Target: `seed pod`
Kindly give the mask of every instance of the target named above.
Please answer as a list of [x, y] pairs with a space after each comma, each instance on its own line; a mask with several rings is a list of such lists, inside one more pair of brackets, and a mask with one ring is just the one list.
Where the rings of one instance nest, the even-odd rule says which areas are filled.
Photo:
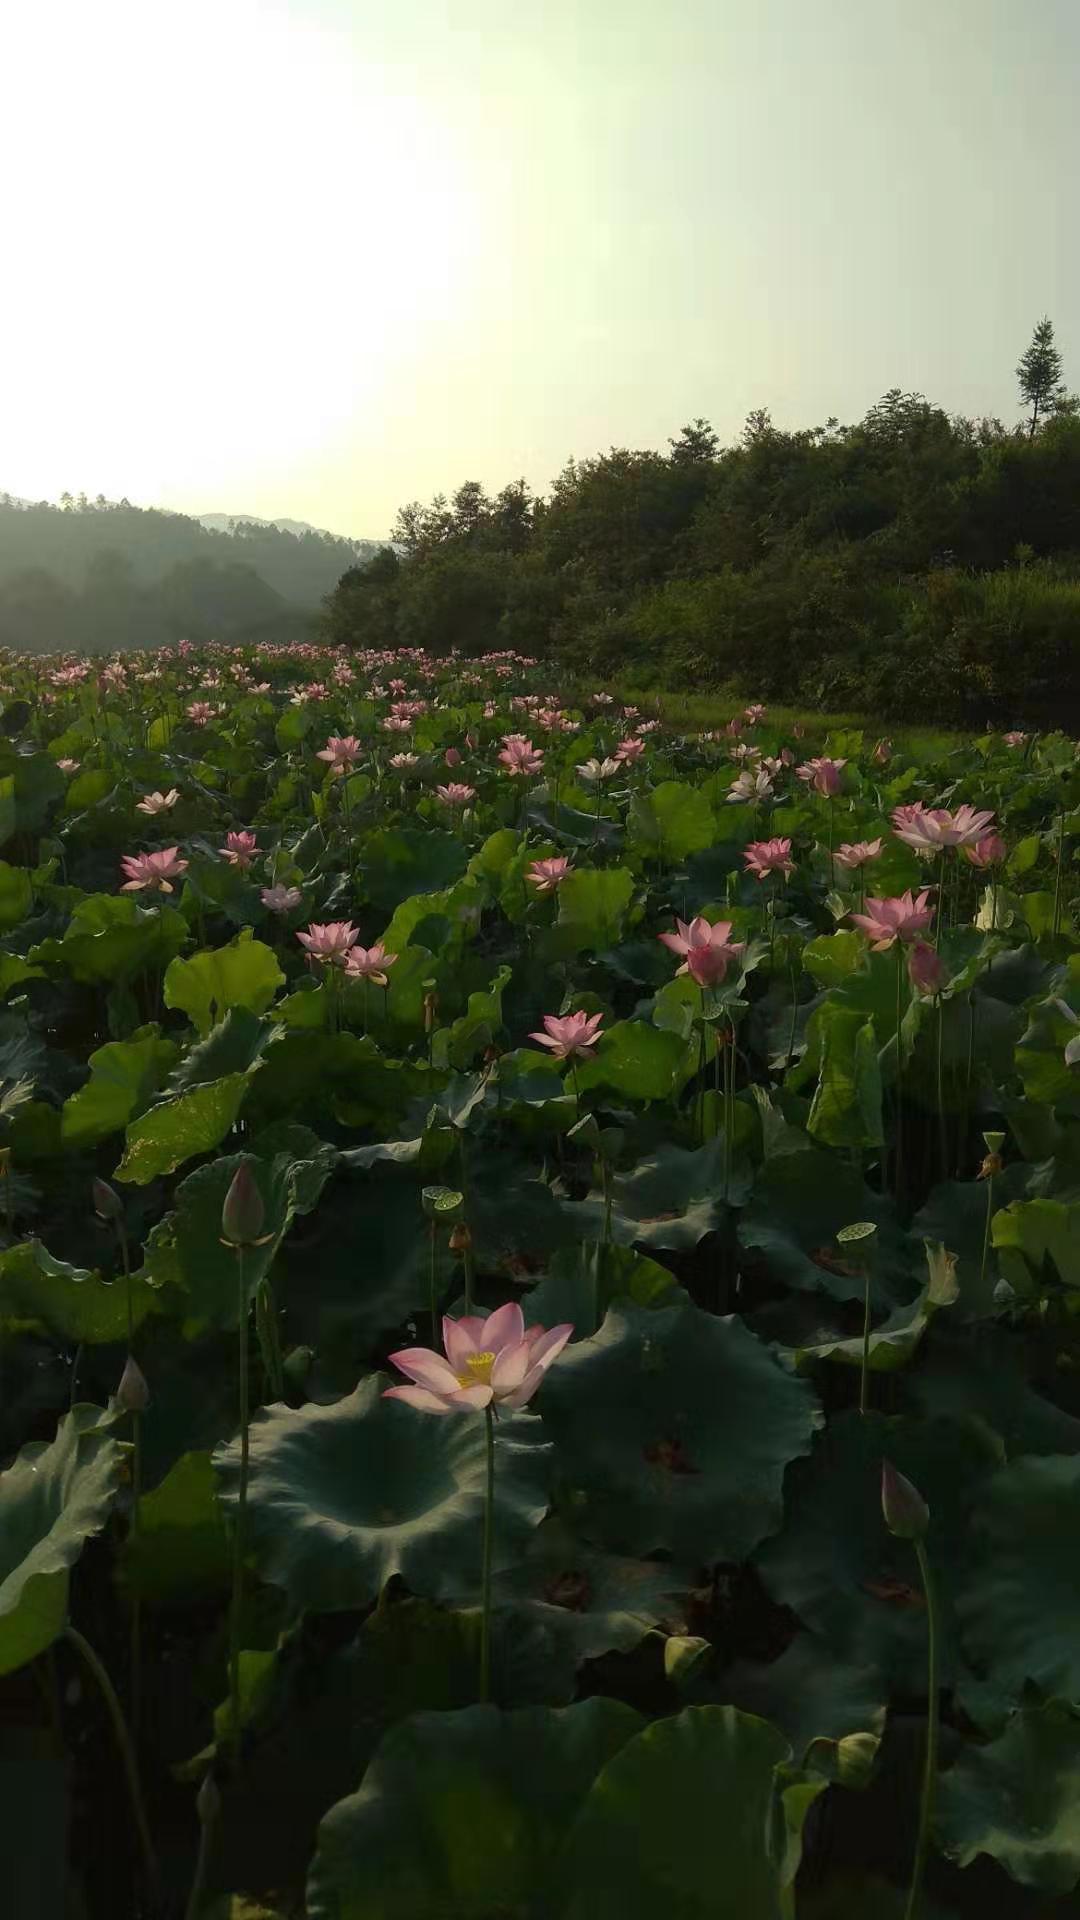
[[928, 1506], [913, 1484], [887, 1461], [883, 1461], [881, 1490], [882, 1508], [886, 1524], [890, 1532], [897, 1538], [912, 1540], [925, 1538], [930, 1518]]

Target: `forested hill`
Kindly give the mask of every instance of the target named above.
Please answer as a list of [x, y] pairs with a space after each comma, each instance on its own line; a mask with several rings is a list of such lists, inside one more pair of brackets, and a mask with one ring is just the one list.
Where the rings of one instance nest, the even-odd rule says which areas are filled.
[[377, 542], [347, 539], [314, 530], [290, 531], [269, 523], [236, 520], [220, 531], [184, 514], [65, 495], [58, 504], [28, 503], [0, 494], [0, 644], [34, 652], [58, 647], [98, 649], [153, 644], [178, 638], [230, 638], [299, 632], [344, 571], [378, 552]]
[[736, 445], [724, 448], [703, 419], [685, 428], [663, 452], [620, 448], [566, 466], [545, 498], [514, 482], [492, 499], [473, 481], [448, 499], [403, 508], [393, 535], [399, 548], [347, 573], [327, 605], [326, 630], [339, 641], [370, 646], [412, 644], [477, 653], [504, 646], [551, 658], [578, 673], [619, 674], [625, 684], [708, 689], [728, 685], [756, 698], [961, 721], [1080, 722], [1080, 420], [1075, 399], [1064, 392], [1049, 322], [1043, 322], [1019, 372], [1027, 417], [1018, 426], [951, 416], [919, 395], [891, 391], [857, 423], [786, 432], [755, 412]]

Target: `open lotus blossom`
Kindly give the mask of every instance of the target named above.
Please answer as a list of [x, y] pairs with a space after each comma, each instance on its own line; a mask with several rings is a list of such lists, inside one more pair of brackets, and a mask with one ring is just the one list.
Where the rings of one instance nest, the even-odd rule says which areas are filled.
[[643, 757], [645, 750], [645, 740], [641, 738], [628, 738], [620, 741], [615, 750], [615, 759], [626, 765], [633, 765]]
[[879, 837], [870, 842], [844, 843], [835, 850], [833, 857], [837, 864], [849, 869], [857, 869], [879, 858], [883, 850], [883, 840]]
[[544, 761], [543, 751], [534, 747], [532, 741], [522, 736], [507, 736], [504, 747], [498, 754], [498, 759], [511, 776], [532, 776], [542, 769]]
[[218, 849], [222, 858], [239, 871], [246, 871], [251, 865], [258, 851], [255, 833], [246, 831], [228, 831], [224, 846]]
[[1025, 745], [1029, 736], [1026, 732], [1018, 730], [1011, 730], [1003, 735], [1004, 743], [1011, 748], [1019, 748]]
[[581, 777], [590, 784], [596, 784], [612, 777], [621, 771], [621, 763], [613, 757], [606, 757], [602, 760], [594, 757], [585, 762], [577, 765], [576, 770]]
[[194, 724], [201, 727], [207, 725], [214, 716], [215, 710], [209, 702], [201, 701], [195, 701], [186, 707], [186, 714], [189, 720]]
[[677, 931], [661, 933], [657, 938], [672, 952], [682, 957], [684, 963], [677, 969], [678, 974], [689, 974], [700, 986], [718, 985], [725, 977], [729, 964], [744, 952], [746, 944], [730, 942], [731, 921], [712, 923], [700, 915], [688, 923], [676, 918]]
[[298, 931], [296, 937], [307, 951], [310, 963], [321, 963], [338, 966], [343, 965], [346, 954], [356, 943], [358, 937], [357, 930], [351, 923], [339, 921], [327, 923], [311, 923], [306, 931]]
[[973, 843], [983, 836], [994, 820], [993, 810], [977, 810], [966, 803], [951, 811], [945, 808], [927, 809], [920, 803], [896, 807], [892, 814], [895, 836], [921, 854], [932, 855], [948, 848]]
[[763, 721], [766, 713], [766, 706], [761, 703], [752, 703], [744, 709], [744, 716], [748, 724], [754, 726]]
[[324, 762], [329, 766], [332, 777], [339, 778], [352, 771], [362, 753], [361, 742], [354, 736], [329, 736], [326, 747], [318, 751], [315, 757]]
[[526, 881], [539, 893], [554, 892], [571, 869], [571, 862], [568, 856], [553, 856], [534, 861], [525, 874]]
[[941, 991], [948, 978], [946, 966], [939, 953], [932, 946], [917, 940], [909, 949], [907, 964], [908, 973], [912, 984], [917, 990], [926, 995], [935, 995]]
[[770, 797], [773, 792], [773, 784], [769, 773], [763, 768], [754, 769], [747, 767], [733, 780], [726, 797], [727, 803], [755, 802]]
[[436, 796], [443, 805], [449, 807], [464, 807], [476, 798], [476, 789], [471, 785], [459, 783], [449, 783], [435, 787]]
[[925, 888], [916, 898], [909, 889], [903, 895], [882, 899], [867, 899], [865, 912], [849, 914], [849, 919], [870, 939], [873, 951], [885, 951], [898, 940], [905, 944], [913, 943], [932, 923], [934, 910], [928, 905], [929, 893]]
[[963, 855], [972, 866], [983, 869], [1000, 864], [1006, 857], [1008, 849], [1004, 840], [995, 830], [985, 834], [975, 841], [966, 843], [962, 846]]
[[69, 774], [73, 773], [79, 769], [81, 762], [75, 759], [68, 757], [64, 757], [57, 760], [57, 767], [63, 772]]
[[590, 1057], [597, 1042], [603, 1018], [602, 1012], [590, 1015], [580, 1010], [566, 1016], [543, 1015], [544, 1032], [531, 1032], [529, 1037], [550, 1050], [556, 1058]]
[[770, 873], [779, 872], [788, 878], [795, 871], [795, 863], [791, 855], [792, 841], [784, 836], [763, 841], [751, 843], [743, 850], [743, 857], [749, 871], [755, 874], [759, 881], [763, 881]]
[[358, 945], [351, 948], [345, 959], [345, 970], [349, 977], [367, 980], [379, 987], [387, 987], [389, 983], [387, 970], [397, 962], [398, 954], [387, 952], [381, 942], [377, 943], [367, 950]]
[[401, 772], [410, 770], [419, 765], [419, 757], [414, 753], [405, 751], [390, 756], [389, 763], [390, 767], [396, 771]]
[[147, 815], [155, 815], [171, 810], [180, 798], [179, 790], [173, 787], [166, 794], [157, 789], [147, 794], [136, 804], [136, 810]]
[[442, 1415], [461, 1410], [483, 1411], [492, 1404], [512, 1410], [525, 1406], [538, 1389], [546, 1372], [564, 1348], [574, 1329], [570, 1322], [547, 1329], [537, 1324], [526, 1329], [520, 1305], [511, 1301], [487, 1316], [443, 1317], [444, 1357], [428, 1348], [406, 1348], [390, 1354], [390, 1360], [413, 1384], [386, 1388], [383, 1397], [400, 1400], [425, 1412]]
[[797, 776], [815, 791], [830, 798], [839, 792], [841, 783], [840, 777], [842, 769], [847, 763], [844, 758], [836, 759], [825, 756], [813, 758], [797, 768]]
[[300, 889], [282, 884], [276, 884], [261, 891], [261, 902], [271, 912], [282, 914], [291, 912], [302, 903], [303, 896]]
[[187, 870], [189, 861], [179, 858], [179, 850], [176, 846], [158, 851], [122, 856], [122, 868], [127, 877], [121, 888], [122, 891], [142, 890], [167, 893], [173, 892], [172, 882]]

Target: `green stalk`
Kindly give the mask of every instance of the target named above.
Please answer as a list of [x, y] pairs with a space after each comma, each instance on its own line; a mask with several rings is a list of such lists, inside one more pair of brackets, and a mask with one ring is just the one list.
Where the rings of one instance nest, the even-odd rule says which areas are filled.
[[1060, 933], [1064, 852], [1065, 813], [1063, 808], [1058, 819], [1057, 852], [1057, 866], [1055, 884], [1052, 933], [1055, 937]]
[[240, 1642], [248, 1471], [249, 1463], [248, 1398], [249, 1393], [248, 1312], [244, 1266], [244, 1247], [237, 1245], [235, 1249], [237, 1263], [240, 1348], [239, 1359], [240, 1468], [237, 1507], [232, 1546], [232, 1584], [229, 1644], [230, 1707], [230, 1732], [234, 1761], [238, 1760], [241, 1734], [240, 1677]]
[[64, 1636], [77, 1652], [93, 1676], [106, 1705], [122, 1760], [134, 1819], [147, 1878], [152, 1890], [159, 1885], [159, 1870], [146, 1816], [136, 1757], [121, 1707], [107, 1670], [92, 1646], [74, 1626], [68, 1623], [64, 1630]]
[[897, 938], [896, 945], [897, 966], [896, 971], [896, 1005], [895, 1028], [896, 1058], [896, 1093], [894, 1183], [895, 1197], [899, 1205], [901, 1195], [903, 1147], [902, 1130], [902, 1043], [901, 1039], [904, 959], [902, 943]]
[[987, 1177], [987, 1205], [983, 1243], [980, 1278], [981, 1289], [985, 1289], [991, 1244], [991, 1232], [994, 1207], [993, 1200], [994, 1176], [991, 1172]]
[[864, 1311], [861, 1362], [860, 1393], [859, 1408], [860, 1414], [865, 1416], [868, 1410], [869, 1388], [869, 1364], [871, 1321], [870, 1280], [870, 1265], [867, 1259], [864, 1263]]
[[436, 1228], [434, 1218], [429, 1222], [429, 1296], [430, 1302], [432, 1347], [437, 1350], [439, 1346], [439, 1313], [438, 1315]]
[[937, 994], [936, 1078], [941, 1168], [941, 1178], [943, 1182], [948, 1181], [949, 1159], [948, 1128], [944, 1100], [943, 1051], [944, 1010], [942, 996]]
[[[140, 1735], [141, 1715], [141, 1596], [136, 1585], [131, 1597], [129, 1683], [132, 1736], [137, 1748]], [[142, 1471], [141, 1416], [137, 1408], [132, 1408], [132, 1496], [131, 1535], [136, 1541], [139, 1535]], [[134, 1316], [133, 1286], [128, 1243], [122, 1216], [116, 1223], [126, 1293], [127, 1351], [129, 1358], [133, 1355]]]
[[218, 1797], [215, 1789], [213, 1793], [213, 1804], [208, 1808], [204, 1806], [207, 1786], [213, 1784], [210, 1776], [206, 1778], [198, 1798], [200, 1829], [195, 1870], [185, 1911], [185, 1920], [197, 1920], [203, 1901], [212, 1837], [218, 1814]]
[[483, 1540], [481, 1637], [480, 1658], [480, 1702], [485, 1705], [490, 1699], [490, 1663], [491, 1589], [493, 1545], [495, 1451], [493, 1406], [490, 1402], [485, 1410], [486, 1452], [486, 1492]]
[[913, 1542], [918, 1560], [926, 1604], [928, 1632], [928, 1709], [926, 1747], [918, 1832], [905, 1920], [917, 1920], [921, 1902], [921, 1888], [929, 1842], [932, 1809], [937, 1766], [939, 1702], [936, 1593], [923, 1540], [917, 1537]]
[[464, 1133], [458, 1130], [458, 1140], [461, 1186], [463, 1201], [463, 1219], [466, 1230], [466, 1243], [462, 1251], [463, 1255], [465, 1310], [466, 1315], [472, 1315], [475, 1269], [469, 1213], [469, 1186]]

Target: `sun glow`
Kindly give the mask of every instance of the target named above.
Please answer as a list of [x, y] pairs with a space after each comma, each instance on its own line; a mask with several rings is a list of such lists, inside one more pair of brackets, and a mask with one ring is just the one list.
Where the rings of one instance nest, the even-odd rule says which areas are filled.
[[305, 469], [353, 443], [368, 417], [402, 405], [394, 377], [416, 351], [418, 333], [469, 269], [469, 192], [460, 148], [429, 102], [417, 96], [403, 70], [366, 64], [355, 40], [296, 12], [242, 0], [195, 0], [179, 9], [156, 0], [61, 1], [7, 12], [0, 33], [3, 76], [0, 155], [5, 177], [4, 454], [0, 485], [30, 497], [54, 497], [64, 487], [206, 510], [243, 499], [252, 511], [290, 511], [284, 500], [266, 501], [266, 468], [293, 472], [301, 496]]

